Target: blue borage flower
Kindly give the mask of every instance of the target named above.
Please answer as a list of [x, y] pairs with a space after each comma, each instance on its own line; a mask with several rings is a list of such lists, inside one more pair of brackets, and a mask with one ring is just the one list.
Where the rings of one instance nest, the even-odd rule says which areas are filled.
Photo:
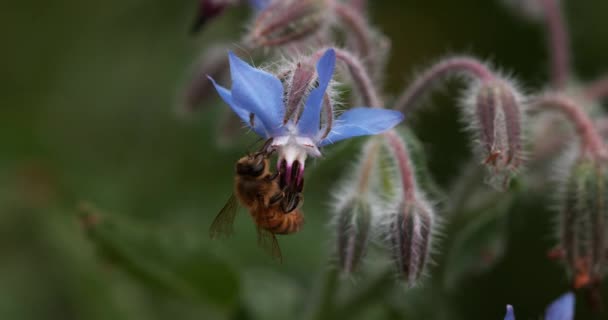
[[279, 162], [288, 180], [293, 179], [300, 190], [301, 188], [305, 160], [308, 155], [316, 157], [321, 155], [319, 148], [352, 137], [378, 134], [392, 128], [403, 120], [403, 114], [393, 110], [360, 107], [347, 110], [330, 123], [325, 123], [331, 127], [321, 131], [321, 112], [324, 98], [335, 69], [336, 55], [334, 49], [328, 49], [318, 61], [316, 66], [318, 87], [312, 89], [306, 98], [301, 116], [295, 115], [285, 121], [284, 88], [282, 82], [272, 74], [253, 67], [237, 57], [234, 53], [229, 52], [229, 59], [232, 82], [231, 90], [222, 87], [209, 77], [221, 97], [241, 119], [248, 126], [261, 137], [272, 140], [271, 148], [278, 151]]
[[[564, 294], [557, 299], [550, 305], [547, 308], [545, 312], [545, 320], [570, 320], [574, 319], [575, 303], [575, 295], [571, 292], [567, 292], [569, 293]], [[513, 308], [511, 305], [507, 305], [507, 312], [505, 316], [504, 320], [515, 320]]]

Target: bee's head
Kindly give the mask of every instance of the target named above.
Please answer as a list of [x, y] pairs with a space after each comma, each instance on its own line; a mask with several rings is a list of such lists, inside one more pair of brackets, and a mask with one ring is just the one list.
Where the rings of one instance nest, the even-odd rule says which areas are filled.
[[265, 154], [257, 153], [252, 155], [248, 155], [242, 158], [237, 162], [236, 166], [236, 170], [237, 174], [241, 176], [254, 177], [258, 177], [263, 174], [266, 168], [268, 159], [263, 155]]

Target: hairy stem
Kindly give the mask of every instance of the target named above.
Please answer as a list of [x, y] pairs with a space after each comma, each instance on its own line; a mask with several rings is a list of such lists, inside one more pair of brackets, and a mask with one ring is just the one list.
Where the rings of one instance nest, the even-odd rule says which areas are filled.
[[577, 103], [571, 99], [563, 95], [557, 94], [546, 94], [546, 95], [538, 97], [532, 104], [533, 109], [553, 109], [560, 112], [572, 123], [581, 139], [582, 144], [581, 148], [583, 153], [588, 152], [593, 156], [598, 157], [606, 157], [607, 155], [606, 148], [592, 121], [589, 117]]
[[314, 314], [312, 315], [312, 319], [317, 320], [330, 319], [334, 313], [334, 300], [338, 285], [338, 270], [332, 267], [327, 270], [324, 280], [322, 289], [318, 298], [319, 299], [317, 303], [318, 307]]
[[367, 10], [368, 2], [367, 0], [350, 0], [349, 2], [351, 6], [352, 7], [362, 14], [365, 14]]
[[383, 133], [389, 146], [392, 150], [397, 160], [400, 173], [402, 186], [403, 188], [405, 203], [410, 203], [414, 201], [415, 197], [415, 178], [409, 155], [402, 140], [394, 130]]
[[369, 180], [373, 170], [376, 158], [377, 157], [380, 145], [378, 142], [374, 141], [375, 142], [367, 147], [364, 153], [363, 158], [363, 164], [359, 176], [357, 192], [361, 195], [368, 191], [367, 190], [369, 186]]
[[492, 71], [485, 65], [477, 59], [469, 57], [453, 57], [442, 61], [432, 66], [420, 75], [413, 84], [409, 85], [397, 100], [394, 109], [399, 110], [405, 113], [410, 110], [423, 95], [434, 88], [435, 84], [447, 77], [458, 74], [482, 81], [490, 81], [496, 78]]
[[588, 85], [582, 90], [583, 95], [586, 99], [593, 100], [600, 100], [604, 98], [608, 97], [608, 75], [604, 75], [604, 76]]
[[548, 48], [551, 61], [551, 70], [552, 84], [555, 89], [564, 89], [570, 73], [570, 65], [569, 38], [566, 24], [563, 13], [557, 0], [539, 0], [542, 6], [545, 14], [545, 20], [548, 37]]
[[368, 30], [368, 25], [365, 18], [362, 16], [360, 11], [350, 6], [339, 1], [334, 1], [333, 5], [335, 13], [346, 25], [356, 40], [358, 47], [358, 52], [362, 57], [367, 58], [371, 52], [372, 44]]

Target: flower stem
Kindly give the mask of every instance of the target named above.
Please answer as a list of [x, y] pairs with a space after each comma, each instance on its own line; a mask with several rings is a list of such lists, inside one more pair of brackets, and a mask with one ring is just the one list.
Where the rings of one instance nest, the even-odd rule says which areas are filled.
[[570, 73], [569, 40], [566, 23], [560, 6], [556, 0], [540, 0], [540, 3], [543, 8], [545, 15], [545, 19], [548, 36], [548, 48], [551, 60], [552, 85], [556, 89], [563, 89], [566, 85]]
[[392, 150], [397, 160], [400, 172], [405, 202], [413, 202], [415, 198], [415, 179], [412, 166], [410, 162], [410, 158], [402, 140], [398, 135], [395, 130], [390, 130], [384, 134], [389, 146]]
[[600, 158], [607, 157], [608, 155], [605, 145], [603, 142], [592, 121], [589, 117], [577, 103], [568, 97], [558, 94], [548, 94], [543, 96], [538, 97], [532, 104], [532, 109], [554, 109], [560, 112], [571, 121], [581, 139], [582, 144], [581, 149], [583, 153], [588, 152], [593, 156]]
[[317, 309], [313, 315], [312, 314], [312, 319], [316, 320], [331, 319], [334, 312], [334, 301], [335, 293], [338, 287], [338, 271], [336, 268], [330, 267], [325, 274], [323, 282], [323, 286], [319, 295], [317, 305], [318, 305]]
[[490, 81], [496, 78], [492, 71], [480, 61], [474, 58], [468, 57], [453, 57], [439, 62], [430, 68], [417, 78], [415, 82], [408, 87], [406, 89], [397, 100], [394, 109], [406, 112], [428, 91], [432, 89], [437, 82], [448, 76], [455, 74], [462, 74], [481, 81]]
[[374, 168], [375, 161], [380, 145], [376, 140], [365, 149], [363, 157], [364, 160], [359, 176], [357, 192], [361, 195], [366, 193], [369, 186], [369, 180]]
[[338, 317], [334, 319], [350, 319], [356, 316], [361, 309], [369, 305], [370, 302], [375, 301], [382, 300], [384, 295], [389, 293], [390, 290], [385, 289], [394, 283], [394, 272], [388, 269], [382, 271], [379, 275], [358, 292], [350, 297], [346, 302], [342, 304], [335, 313]]
[[366, 0], [350, 0], [349, 2], [351, 7], [352, 7], [362, 14], [365, 14], [366, 10], [367, 12], [368, 1]]
[[593, 100], [600, 100], [604, 98], [608, 97], [608, 75], [606, 75], [586, 86], [583, 90], [583, 95], [586, 99]]
[[339, 1], [333, 1], [334, 11], [338, 16], [347, 26], [349, 31], [351, 31], [358, 45], [358, 53], [363, 57], [368, 57], [372, 47], [372, 43], [368, 30], [367, 32], [368, 26], [365, 19], [357, 9], [350, 6]]

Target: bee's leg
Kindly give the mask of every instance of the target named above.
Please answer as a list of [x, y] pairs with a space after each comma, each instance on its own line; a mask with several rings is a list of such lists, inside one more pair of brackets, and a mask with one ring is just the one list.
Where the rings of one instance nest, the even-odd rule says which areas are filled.
[[269, 138], [264, 144], [260, 151], [262, 153], [263, 153], [268, 156], [268, 155], [272, 154], [275, 150], [272, 146], [273, 138]]
[[281, 203], [281, 208], [284, 213], [289, 213], [293, 211], [298, 208], [298, 206], [302, 200], [302, 195], [299, 193], [290, 192], [285, 195], [285, 196], [282, 202]]
[[271, 206], [275, 205], [280, 201], [282, 200], [284, 196], [282, 192], [276, 194], [269, 199], [269, 206]]
[[265, 179], [270, 182], [275, 180], [279, 175], [279, 172], [276, 172], [268, 176], [267, 175]]

